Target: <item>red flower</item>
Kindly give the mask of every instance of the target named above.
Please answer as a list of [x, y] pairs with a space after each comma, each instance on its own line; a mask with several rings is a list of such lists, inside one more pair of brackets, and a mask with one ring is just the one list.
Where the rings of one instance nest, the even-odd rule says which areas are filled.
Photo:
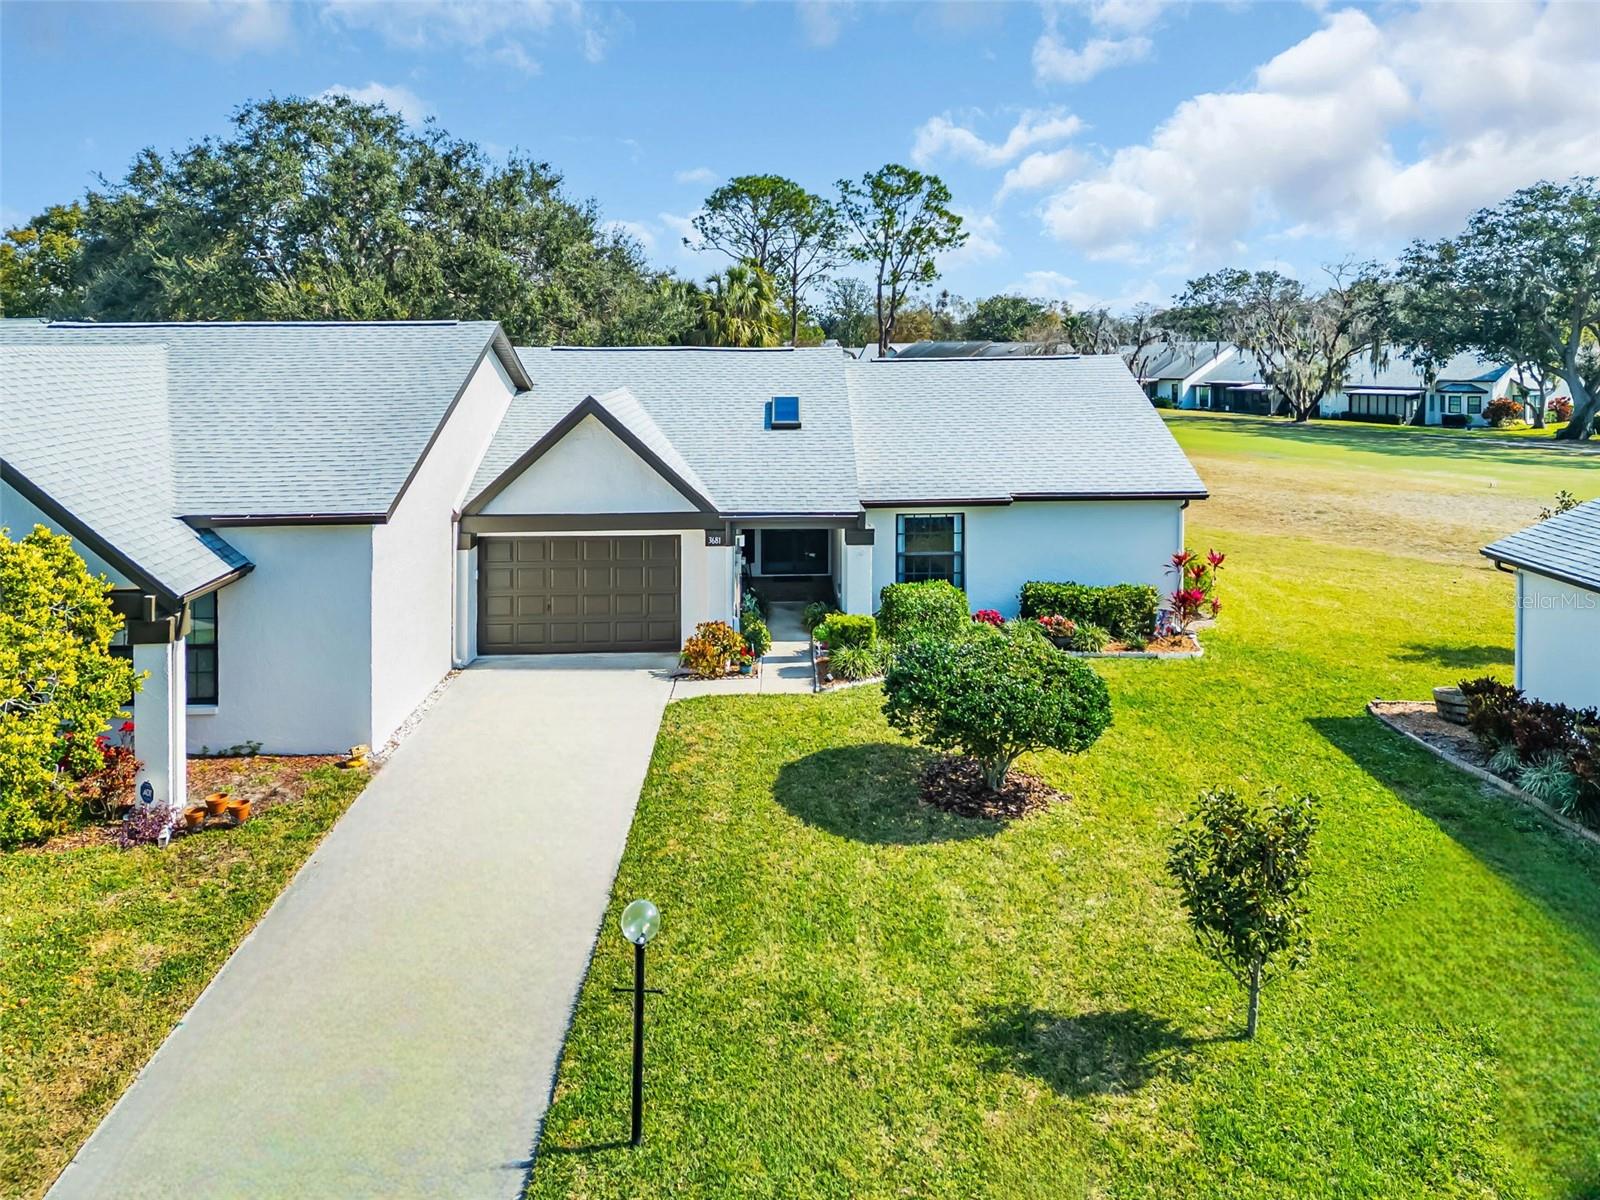
[[1210, 609], [1213, 617], [1217, 616], [1222, 606], [1220, 599], [1214, 598], [1210, 601]]
[[1188, 550], [1183, 550], [1172, 555], [1171, 561], [1173, 566], [1181, 570], [1184, 566], [1196, 557], [1194, 553]]
[[1197, 562], [1190, 565], [1187, 570], [1188, 576], [1197, 581], [1201, 580], [1204, 576], [1206, 571], [1205, 565]]
[[135, 725], [133, 721], [129, 720], [122, 723], [120, 727], [120, 732], [124, 734], [134, 733]]
[[1207, 556], [1207, 560], [1214, 569], [1220, 567], [1223, 563], [1225, 559], [1225, 554], [1217, 552], [1214, 550], [1209, 550]]
[[975, 611], [971, 618], [974, 622], [987, 624], [996, 627], [1002, 626], [1005, 620], [997, 610], [989, 609]]

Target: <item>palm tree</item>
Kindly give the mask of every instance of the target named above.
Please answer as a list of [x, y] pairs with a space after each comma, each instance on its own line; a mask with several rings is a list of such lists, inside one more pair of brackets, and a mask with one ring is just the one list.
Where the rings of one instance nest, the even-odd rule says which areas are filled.
[[707, 346], [770, 347], [783, 344], [784, 320], [771, 277], [754, 264], [730, 266], [724, 273], [710, 275], [696, 297], [699, 305], [699, 326], [695, 340]]

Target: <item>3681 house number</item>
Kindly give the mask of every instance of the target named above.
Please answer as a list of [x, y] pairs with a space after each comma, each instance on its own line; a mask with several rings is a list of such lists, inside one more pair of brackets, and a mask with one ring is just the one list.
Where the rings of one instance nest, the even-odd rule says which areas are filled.
[[719, 531], [707, 530], [705, 533], [705, 547], [723, 547], [730, 544], [728, 536], [725, 531]]

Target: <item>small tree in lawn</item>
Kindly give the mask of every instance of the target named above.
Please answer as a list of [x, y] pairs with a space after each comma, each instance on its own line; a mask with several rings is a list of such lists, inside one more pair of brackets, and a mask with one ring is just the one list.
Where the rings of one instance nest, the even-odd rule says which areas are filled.
[[105, 580], [91, 575], [69, 540], [40, 526], [17, 542], [0, 529], [0, 848], [36, 839], [67, 822], [79, 801], [74, 783], [105, 765], [97, 737], [122, 709], [136, 682], [130, 664], [110, 654], [110, 641], [122, 622], [111, 609]]
[[1317, 822], [1309, 796], [1279, 802], [1270, 793], [1264, 806], [1252, 806], [1231, 789], [1220, 788], [1201, 793], [1198, 807], [1170, 849], [1169, 868], [1179, 888], [1190, 922], [1203, 949], [1227, 968], [1249, 991], [1246, 1038], [1256, 1036], [1262, 980], [1269, 966], [1298, 967], [1305, 959], [1304, 921], [1306, 910], [1303, 894], [1308, 878], [1308, 848]]
[[1025, 752], [1047, 748], [1070, 754], [1086, 750], [1111, 722], [1110, 698], [1105, 683], [1083, 662], [1064, 655], [1042, 639], [986, 629], [961, 640], [917, 639], [898, 649], [885, 679], [885, 713], [891, 725], [931, 746], [968, 755], [979, 762], [989, 789], [999, 791], [1014, 760]]

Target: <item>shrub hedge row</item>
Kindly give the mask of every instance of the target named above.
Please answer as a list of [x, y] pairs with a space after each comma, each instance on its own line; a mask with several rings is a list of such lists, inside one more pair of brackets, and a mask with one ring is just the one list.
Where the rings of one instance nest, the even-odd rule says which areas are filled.
[[814, 629], [815, 635], [829, 646], [830, 650], [871, 647], [876, 642], [877, 626], [872, 616], [863, 614], [847, 614], [834, 612], [828, 615], [825, 621]]
[[1023, 585], [1020, 595], [1021, 616], [1028, 618], [1056, 615], [1102, 627], [1116, 640], [1147, 640], [1155, 635], [1159, 600], [1158, 591], [1150, 585], [1128, 584], [1093, 586], [1069, 582], [1051, 582], [1031, 581]]

